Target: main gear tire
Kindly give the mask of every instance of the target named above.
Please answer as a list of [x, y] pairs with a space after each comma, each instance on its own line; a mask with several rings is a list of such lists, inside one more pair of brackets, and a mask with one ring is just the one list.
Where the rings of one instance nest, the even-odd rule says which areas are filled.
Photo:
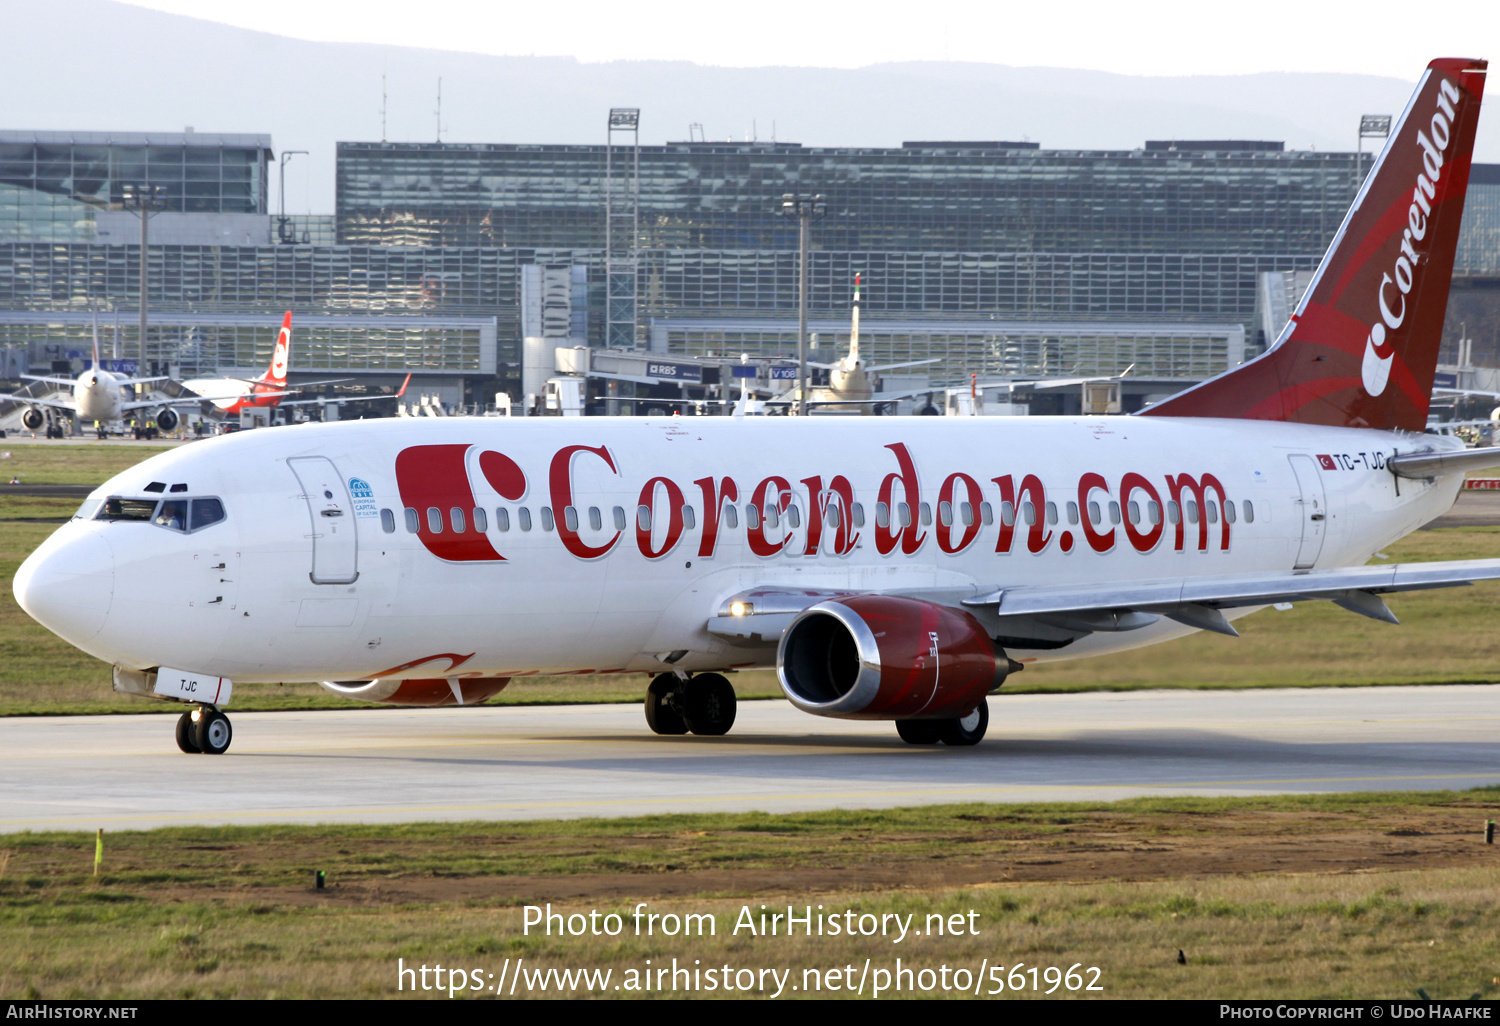
[[733, 687], [727, 678], [718, 673], [696, 675], [686, 683], [684, 699], [684, 719], [689, 731], [700, 736], [721, 736], [727, 734], [734, 724], [737, 711], [737, 702]]
[[197, 746], [196, 735], [197, 724], [192, 720], [192, 711], [185, 711], [179, 718], [176, 725], [176, 741], [180, 750], [187, 754], [201, 754], [201, 749]]
[[658, 675], [650, 682], [644, 704], [645, 716], [649, 728], [655, 733], [661, 735], [681, 735], [688, 733], [688, 727], [682, 715], [677, 709], [679, 689], [682, 683], [672, 673]]
[[977, 745], [983, 738], [987, 729], [988, 719], [987, 701], [982, 699], [972, 712], [962, 718], [934, 721], [941, 725], [940, 739], [946, 745], [960, 747]]
[[232, 739], [232, 728], [227, 716], [215, 709], [204, 707], [196, 723], [195, 741], [200, 751], [205, 754], [222, 754], [229, 749]]

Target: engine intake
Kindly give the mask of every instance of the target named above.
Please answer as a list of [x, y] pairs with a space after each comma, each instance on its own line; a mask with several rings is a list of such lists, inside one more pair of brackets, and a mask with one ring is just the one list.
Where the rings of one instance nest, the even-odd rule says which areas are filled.
[[41, 428], [44, 424], [46, 418], [42, 411], [35, 407], [29, 407], [22, 413], [21, 421], [26, 429], [35, 431]]
[[857, 719], [953, 719], [969, 714], [1005, 678], [1009, 662], [969, 613], [921, 600], [881, 595], [861, 595], [821, 602], [801, 612], [783, 634], [778, 653], [778, 675], [783, 691], [797, 708], [817, 715]]
[[173, 431], [177, 428], [180, 418], [176, 411], [169, 407], [158, 411], [154, 418], [155, 425], [160, 431], [167, 432]]

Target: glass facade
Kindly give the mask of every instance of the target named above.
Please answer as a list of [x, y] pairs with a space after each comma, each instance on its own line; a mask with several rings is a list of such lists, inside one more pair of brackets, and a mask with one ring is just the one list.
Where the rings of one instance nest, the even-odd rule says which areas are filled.
[[258, 135], [29, 132], [0, 132], [0, 240], [92, 241], [95, 209], [120, 205], [125, 184], [148, 184], [165, 189], [165, 209], [176, 212], [265, 214], [267, 210], [267, 171], [271, 144], [269, 136]]
[[[641, 248], [704, 250], [787, 250], [796, 248], [796, 225], [779, 214], [780, 197], [787, 192], [823, 192], [831, 209], [814, 233], [819, 248], [838, 250], [1290, 254], [1325, 248], [1354, 195], [1360, 177], [1356, 154], [1246, 150], [1067, 151], [986, 148], [949, 144], [882, 149], [808, 148], [793, 144], [685, 144], [640, 147]], [[339, 143], [336, 210], [341, 241], [355, 244], [602, 248], [604, 146]]]

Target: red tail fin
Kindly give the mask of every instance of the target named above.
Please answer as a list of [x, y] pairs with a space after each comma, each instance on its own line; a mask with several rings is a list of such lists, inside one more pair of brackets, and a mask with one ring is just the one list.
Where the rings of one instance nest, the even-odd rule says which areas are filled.
[[1239, 418], [1419, 431], [1424, 430], [1439, 349], [1487, 64], [1483, 60], [1438, 59], [1430, 65], [1320, 265], [1295, 315], [1273, 347], [1255, 360], [1143, 411], [1149, 415]]
[[265, 382], [279, 388], [285, 387], [289, 360], [289, 353], [291, 341], [291, 333], [292, 311], [287, 311], [276, 340], [268, 372], [264, 378]]

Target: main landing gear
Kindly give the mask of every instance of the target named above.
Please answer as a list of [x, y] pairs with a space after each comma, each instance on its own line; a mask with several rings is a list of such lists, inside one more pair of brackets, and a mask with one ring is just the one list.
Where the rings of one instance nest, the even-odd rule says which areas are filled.
[[656, 676], [650, 683], [645, 700], [645, 714], [648, 725], [654, 733], [666, 735], [681, 735], [689, 732], [702, 736], [722, 736], [732, 728], [736, 714], [736, 697], [732, 686], [726, 677], [716, 673], [700, 674], [683, 680], [670, 672]]
[[176, 740], [181, 752], [192, 754], [223, 754], [229, 747], [232, 740], [232, 728], [228, 717], [215, 707], [197, 706], [181, 715], [176, 725]]
[[896, 720], [897, 732], [903, 741], [916, 745], [932, 745], [940, 742], [952, 746], [970, 746], [978, 744], [985, 734], [989, 717], [986, 700], [982, 699], [978, 706], [966, 716], [956, 719]]

